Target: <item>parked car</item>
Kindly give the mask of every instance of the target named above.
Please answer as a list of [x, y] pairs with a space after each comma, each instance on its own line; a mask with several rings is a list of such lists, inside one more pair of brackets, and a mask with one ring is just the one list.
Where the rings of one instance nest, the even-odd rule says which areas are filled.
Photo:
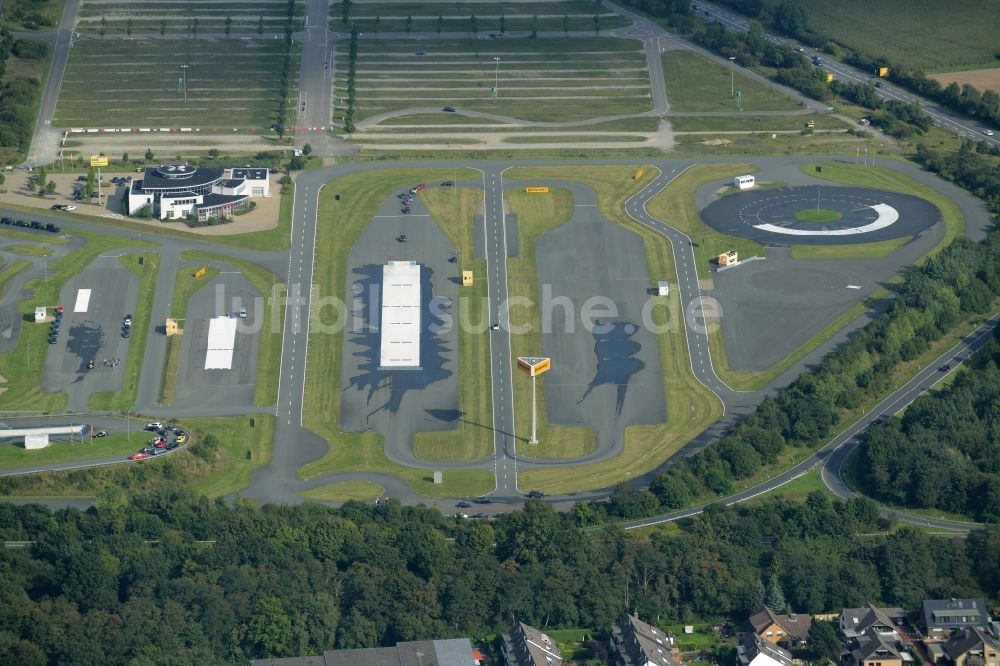
[[239, 317], [242, 318], [246, 318], [247, 316], [247, 309], [244, 307], [242, 307], [239, 312]]
[[126, 314], [123, 319], [123, 323], [127, 326], [131, 326], [133, 322], [133, 318], [131, 314]]
[[471, 502], [463, 500], [458, 502], [454, 505], [458, 508], [470, 508], [473, 506]]
[[983, 131], [983, 134], [987, 136], [993, 136], [994, 134], [993, 130], [987, 129]]
[[493, 504], [493, 499], [484, 495], [483, 497], [479, 497], [475, 499], [475, 503], [482, 504]]
[[454, 255], [449, 258], [449, 263], [457, 263], [457, 256]]
[[122, 332], [122, 338], [125, 339], [130, 339], [131, 334], [131, 330], [129, 327], [125, 327]]
[[543, 492], [538, 490], [532, 490], [526, 495], [530, 498], [541, 498], [545, 496]]
[[411, 212], [411, 208], [408, 206], [404, 206], [401, 210], [402, 213], [404, 214], [408, 214]]
[[407, 242], [407, 236], [405, 234], [398, 236], [396, 239], [398, 242], [403, 243]]
[[449, 106], [445, 106], [442, 110], [445, 112], [454, 112], [456, 111], [454, 107]]
[[154, 444], [154, 448], [161, 449], [166, 447], [168, 443], [165, 439], [160, 439]]
[[[66, 205], [61, 208], [65, 211], [70, 212], [77, 210], [77, 207], [73, 205]], [[53, 225], [49, 224], [47, 225], [46, 226], [46, 230], [50, 230], [47, 228]]]
[[145, 429], [147, 430], [154, 431], [162, 429], [163, 425], [161, 422], [151, 422], [146, 424]]
[[153, 456], [156, 456], [161, 455], [166, 453], [168, 451], [164, 448], [156, 448], [152, 453]]
[[150, 454], [140, 451], [136, 453], [129, 456], [129, 460], [141, 460], [147, 458]]
[[167, 451], [173, 450], [179, 447], [180, 445], [181, 444], [175, 441], [168, 444], [166, 448]]
[[187, 440], [188, 438], [186, 434], [181, 434], [176, 437], [175, 442], [177, 444], [184, 444]]
[[441, 187], [450, 187], [454, 186], [454, 182], [452, 181], [445, 181], [441, 183]]
[[93, 435], [97, 438], [101, 438], [109, 436], [109, 431], [105, 430], [99, 430]]

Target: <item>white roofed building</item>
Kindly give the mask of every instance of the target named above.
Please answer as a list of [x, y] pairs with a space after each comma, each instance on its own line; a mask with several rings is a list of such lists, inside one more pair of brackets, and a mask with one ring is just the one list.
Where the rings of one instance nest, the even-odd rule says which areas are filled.
[[421, 315], [421, 265], [413, 261], [389, 261], [383, 268], [381, 315], [380, 320], [380, 369], [416, 369], [420, 367]]

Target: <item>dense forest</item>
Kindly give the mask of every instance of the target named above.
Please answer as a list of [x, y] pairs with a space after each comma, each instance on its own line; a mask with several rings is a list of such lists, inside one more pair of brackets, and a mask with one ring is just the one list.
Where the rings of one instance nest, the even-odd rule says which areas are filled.
[[[0, 153], [6, 148], [25, 154], [29, 148], [39, 97], [41, 93], [41, 84], [37, 78], [15, 77], [0, 84]], [[5, 30], [0, 30], [0, 79], [3, 79], [6, 68], [6, 62], [12, 53], [21, 59], [40, 60], [47, 56], [49, 46], [46, 42], [15, 39], [11, 33]]]
[[969, 369], [958, 374], [953, 384], [942, 392], [925, 395], [913, 403], [902, 416], [866, 433], [859, 451], [860, 485], [868, 495], [883, 501], [921, 508], [935, 508], [966, 515], [979, 521], [1000, 523], [1000, 366], [1000, 339], [994, 339], [967, 363]]
[[872, 501], [836, 502], [817, 492], [801, 503], [771, 498], [747, 508], [712, 506], [704, 515], [646, 536], [610, 528], [588, 532], [579, 526], [575, 513], [558, 514], [538, 500], [491, 523], [447, 518], [429, 507], [404, 508], [393, 500], [376, 506], [350, 503], [338, 510], [318, 505], [258, 507], [238, 501], [233, 507], [165, 488], [129, 501], [107, 494], [88, 512], [0, 504], [0, 537], [34, 542], [26, 548], [0, 550], [0, 664], [243, 664], [252, 657], [316, 653], [332, 647], [355, 648], [415, 639], [463, 636], [488, 640], [516, 618], [541, 627], [588, 627], [599, 636], [625, 608], [658, 622], [741, 619], [763, 599], [803, 612], [834, 612], [872, 600], [913, 609], [926, 596], [1000, 596], [1000, 530], [978, 532], [966, 539], [941, 538], [905, 529], [889, 534]]

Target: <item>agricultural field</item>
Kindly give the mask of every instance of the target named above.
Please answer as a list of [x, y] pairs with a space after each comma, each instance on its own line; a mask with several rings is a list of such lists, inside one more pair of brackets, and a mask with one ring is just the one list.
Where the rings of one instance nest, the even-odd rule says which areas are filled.
[[[510, 39], [485, 42], [481, 40], [436, 40], [426, 45], [402, 40], [361, 40], [357, 63], [357, 105], [355, 122], [362, 126], [365, 119], [391, 112], [412, 109], [422, 114], [439, 113], [444, 106], [454, 107], [458, 113], [448, 114], [454, 123], [464, 123], [463, 110], [512, 117], [523, 121], [560, 122], [651, 111], [651, 100], [645, 55], [639, 42], [612, 38], [554, 38], [540, 40]], [[335, 124], [342, 124], [347, 93], [346, 68], [339, 68], [335, 86]], [[340, 44], [339, 56], [346, 60], [347, 44]], [[493, 84], [497, 84], [497, 99], [493, 99]]]
[[352, 2], [345, 23], [342, 2], [332, 1], [330, 8], [330, 28], [344, 33], [354, 24], [360, 32], [395, 32], [436, 33], [442, 32], [497, 33], [508, 31], [583, 31], [594, 32], [597, 26], [603, 31], [626, 26], [630, 21], [604, 7], [595, 15], [595, 4], [589, 0], [541, 1], [527, 4], [523, 2], [498, 2], [486, 4], [477, 2]]
[[1000, 68], [993, 67], [989, 68], [947, 72], [927, 75], [928, 77], [936, 80], [944, 86], [954, 82], [961, 86], [969, 84], [981, 91], [990, 90], [1000, 93]]
[[[882, 0], [876, 3], [865, 0], [841, 0], [835, 3], [824, 0], [799, 0], [796, 4], [807, 12], [809, 29], [856, 51], [875, 57], [884, 56], [894, 62], [929, 70], [953, 68], [968, 65], [987, 65], [995, 62], [996, 36], [1000, 31], [1000, 14], [979, 0], [957, 0], [943, 4], [932, 0]], [[765, 0], [765, 6], [772, 9], [781, 0]]]
[[738, 75], [725, 66], [693, 51], [673, 50], [662, 54], [663, 70], [670, 110], [680, 112], [699, 112], [738, 111], [737, 100], [729, 94], [734, 90], [740, 92], [741, 107], [744, 112], [797, 110], [805, 107], [801, 103], [788, 97], [773, 87], [743, 75]]
[[[108, 40], [80, 40], [71, 50], [54, 118], [54, 125], [65, 127], [80, 126], [101, 127], [178, 125], [236, 127], [260, 127], [270, 125], [274, 117], [285, 45], [283, 40], [200, 39], [196, 40]], [[296, 87], [299, 68], [297, 56], [293, 56], [291, 86]], [[187, 99], [185, 104], [182, 78], [183, 64], [189, 64], [186, 77]], [[228, 61], [239, 66], [223, 66]]]
[[[172, 37], [192, 33], [224, 33], [228, 18], [231, 33], [282, 33], [286, 22], [287, 3], [283, 0], [250, 0], [246, 2], [233, 2], [229, 0], [209, 0], [182, 2], [167, 0], [108, 0], [96, 1], [84, 0], [78, 14], [77, 30], [85, 34], [102, 35], [154, 35]], [[297, 17], [303, 15], [303, 2], [296, 0], [294, 10]], [[302, 28], [302, 18], [296, 18], [294, 25], [295, 30]]]

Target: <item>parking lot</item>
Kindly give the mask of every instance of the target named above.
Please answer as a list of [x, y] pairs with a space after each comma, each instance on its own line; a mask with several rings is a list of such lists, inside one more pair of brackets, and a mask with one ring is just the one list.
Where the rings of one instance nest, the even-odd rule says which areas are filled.
[[[173, 406], [178, 409], [197, 410], [206, 412], [227, 413], [239, 408], [252, 407], [256, 379], [258, 352], [260, 340], [259, 327], [267, 323], [259, 321], [260, 307], [256, 301], [262, 296], [245, 277], [233, 268], [220, 265], [220, 273], [210, 282], [193, 294], [188, 303], [185, 321], [179, 323], [183, 330], [182, 351], [178, 372], [177, 387]], [[231, 369], [205, 369], [210, 321], [211, 317], [234, 314], [238, 319]], [[246, 308], [246, 318], [239, 318], [240, 308]]]
[[[79, 274], [67, 282], [60, 295], [64, 316], [54, 343], [49, 345], [41, 386], [44, 391], [66, 391], [69, 397], [67, 408], [71, 411], [86, 411], [91, 393], [120, 390], [123, 382], [125, 362], [131, 343], [131, 337], [126, 337], [125, 316], [133, 314], [139, 289], [139, 279], [123, 266], [116, 254], [100, 256]], [[80, 291], [90, 289], [90, 296], [84, 311], [76, 312]], [[31, 324], [53, 328], [53, 324]], [[60, 304], [45, 304], [54, 307]]]
[[[458, 290], [450, 260], [454, 254], [452, 245], [416, 196], [411, 201], [409, 214], [401, 213], [406, 204], [395, 194], [384, 202], [349, 254], [345, 299], [352, 316], [361, 318], [365, 325], [358, 330], [348, 329], [345, 333], [344, 359], [340, 381], [342, 386], [341, 421], [344, 430], [357, 432], [372, 431], [384, 433], [390, 456], [408, 458], [414, 432], [454, 429], [460, 417], [456, 358], [458, 334], [455, 326], [439, 331], [442, 320], [434, 311], [457, 314], [456, 302]], [[382, 267], [388, 260], [412, 260], [421, 264], [421, 332], [420, 365], [419, 369], [383, 370], [379, 368], [380, 345], [378, 299], [382, 284]], [[442, 308], [430, 308], [431, 298], [444, 299]]]

